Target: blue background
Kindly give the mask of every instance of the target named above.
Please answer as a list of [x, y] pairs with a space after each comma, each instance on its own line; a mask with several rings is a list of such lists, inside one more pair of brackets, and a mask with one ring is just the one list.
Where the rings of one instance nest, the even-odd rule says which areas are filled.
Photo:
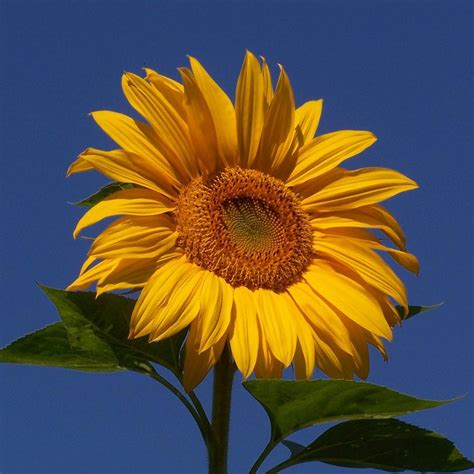
[[[472, 455], [472, 259], [472, 51], [471, 47], [472, 1], [266, 1], [252, 2], [40, 1], [4, 0], [0, 3], [2, 23], [1, 209], [2, 326], [1, 345], [56, 320], [55, 310], [35, 285], [35, 281], [62, 288], [75, 277], [86, 254], [87, 241], [72, 241], [72, 229], [83, 210], [67, 204], [93, 192], [105, 179], [91, 173], [65, 180], [66, 167], [85, 147], [113, 148], [88, 116], [89, 111], [104, 109], [132, 112], [121, 94], [120, 77], [123, 70], [139, 73], [145, 65], [177, 78], [176, 67], [186, 65], [186, 54], [196, 55], [232, 97], [245, 48], [266, 57], [275, 72], [277, 62], [286, 66], [298, 103], [314, 98], [326, 99], [319, 133], [345, 128], [373, 130], [379, 137], [377, 144], [350, 164], [354, 166], [382, 166], [396, 168], [420, 182], [421, 189], [393, 199], [388, 206], [400, 220], [408, 236], [409, 249], [420, 257], [421, 271], [419, 278], [403, 273], [412, 305], [446, 302], [442, 308], [413, 319], [395, 331], [388, 365], [375, 352], [369, 381], [427, 398], [446, 399], [471, 392], [455, 404], [404, 418], [446, 435], [466, 454]], [[63, 370], [10, 365], [1, 367], [2, 387], [0, 394], [1, 417], [0, 472], [115, 473], [123, 472], [205, 473], [205, 452], [191, 418], [171, 395], [152, 381], [135, 373], [100, 375]], [[266, 415], [240, 386], [237, 376], [232, 417], [230, 473], [245, 473], [263, 447], [269, 434]], [[343, 467], [305, 465], [287, 472], [343, 472]], [[270, 467], [286, 456], [286, 449], [280, 446], [265, 466]], [[208, 405], [210, 386], [209, 378], [197, 391]], [[292, 439], [310, 441], [318, 431], [314, 429]]]

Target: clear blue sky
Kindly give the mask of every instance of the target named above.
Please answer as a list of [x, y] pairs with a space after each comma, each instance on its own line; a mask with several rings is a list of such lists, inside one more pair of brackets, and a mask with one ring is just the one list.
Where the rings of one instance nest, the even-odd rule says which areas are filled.
[[[411, 320], [395, 331], [388, 365], [375, 352], [369, 381], [427, 398], [446, 399], [471, 392], [456, 404], [404, 418], [446, 435], [472, 458], [472, 337], [473, 242], [472, 219], [473, 126], [472, 119], [472, 1], [459, 1], [241, 1], [228, 2], [180, 1], [44, 1], [4, 0], [0, 2], [2, 26], [1, 209], [2, 344], [57, 320], [56, 313], [34, 282], [62, 288], [75, 277], [88, 247], [87, 241], [72, 241], [72, 230], [82, 211], [67, 204], [93, 192], [105, 180], [92, 174], [65, 179], [66, 166], [86, 147], [112, 148], [112, 144], [93, 123], [87, 113], [100, 108], [131, 112], [120, 90], [120, 75], [125, 70], [139, 73], [145, 65], [175, 78], [177, 67], [185, 65], [187, 53], [197, 57], [232, 96], [245, 49], [266, 57], [271, 64], [283, 63], [291, 79], [298, 102], [323, 97], [325, 102], [320, 132], [349, 128], [373, 130], [380, 141], [351, 165], [394, 167], [420, 182], [421, 189], [393, 199], [389, 206], [407, 230], [409, 249], [420, 257], [421, 269], [419, 279], [404, 273], [411, 304], [431, 304], [446, 301], [443, 308]], [[2, 383], [0, 398], [1, 417], [0, 466], [1, 473], [152, 473], [205, 473], [205, 452], [192, 420], [173, 397], [153, 381], [132, 372], [101, 375], [14, 365], [0, 367]], [[239, 376], [235, 386], [231, 436], [230, 473], [244, 473], [263, 447], [269, 432], [266, 415], [240, 386]], [[341, 473], [343, 468], [305, 465], [291, 472]], [[197, 392], [208, 402], [209, 378]], [[271, 459], [276, 463], [286, 455], [285, 448], [278, 448]], [[293, 439], [310, 440], [317, 430]]]

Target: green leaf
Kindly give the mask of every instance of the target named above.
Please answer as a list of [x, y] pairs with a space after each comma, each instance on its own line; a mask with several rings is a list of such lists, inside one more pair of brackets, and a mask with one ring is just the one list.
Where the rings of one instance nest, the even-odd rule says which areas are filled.
[[72, 203], [77, 206], [86, 207], [92, 207], [102, 200], [106, 197], [118, 191], [135, 187], [135, 185], [131, 183], [113, 182], [108, 184], [103, 187], [97, 192], [78, 202]]
[[404, 308], [401, 306], [396, 306], [396, 310], [397, 310], [402, 320], [406, 320], [418, 314], [432, 310], [440, 307], [445, 303], [440, 303], [435, 305], [429, 306], [418, 306], [414, 305], [408, 307], [408, 312], [406, 316], [404, 314]]
[[61, 367], [72, 369], [85, 371], [106, 372], [121, 370], [117, 365], [116, 357], [111, 358], [103, 357], [99, 359], [94, 351], [89, 351], [87, 345], [80, 349], [74, 349], [70, 346], [67, 333], [63, 323], [56, 323], [21, 338], [0, 350], [0, 362]]
[[299, 429], [321, 423], [341, 420], [356, 419], [388, 418], [443, 405], [449, 401], [435, 401], [418, 399], [386, 388], [368, 383], [340, 380], [287, 381], [281, 380], [251, 380], [243, 383], [244, 387], [262, 404], [270, 419], [272, 427], [271, 442], [273, 444]]
[[130, 341], [127, 339], [131, 314], [136, 301], [118, 295], [108, 294], [95, 298], [95, 293], [77, 292], [69, 292], [45, 287], [41, 287], [50, 300], [54, 303], [63, 321], [52, 325], [16, 341], [0, 351], [0, 362], [21, 363], [56, 366], [81, 370], [105, 372], [127, 369], [148, 375], [171, 391], [189, 411], [198, 425], [206, 443], [210, 438], [207, 418], [199, 412], [182, 392], [166, 379], [156, 372], [150, 360], [168, 368], [181, 380], [181, 372], [179, 361], [179, 354], [185, 335], [185, 331], [158, 343], [149, 343], [142, 339]]
[[128, 336], [130, 319], [135, 300], [112, 294], [103, 294], [97, 298], [93, 292], [72, 292], [42, 287], [44, 292], [57, 308], [67, 330], [70, 344], [73, 349], [80, 349], [85, 346], [93, 347], [97, 357], [106, 359], [112, 357], [117, 358], [117, 367], [148, 372], [151, 365], [147, 362], [150, 360], [166, 367], [179, 376], [180, 372], [179, 359], [179, 353], [185, 334], [184, 332], [160, 342], [156, 343], [148, 343], [145, 338], [129, 341]]
[[275, 473], [287, 467], [304, 462], [318, 461], [339, 466], [361, 468], [373, 468], [386, 471], [395, 472], [407, 470], [423, 472], [449, 472], [465, 470], [474, 467], [474, 463], [465, 458], [456, 448], [453, 443], [437, 433], [420, 428], [395, 419], [384, 420], [360, 420], [344, 422], [329, 429], [302, 451], [295, 453], [291, 458], [268, 472]]

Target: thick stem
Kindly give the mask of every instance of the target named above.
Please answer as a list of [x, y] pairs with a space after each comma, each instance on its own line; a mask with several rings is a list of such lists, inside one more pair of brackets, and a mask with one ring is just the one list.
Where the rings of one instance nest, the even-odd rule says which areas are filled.
[[229, 352], [226, 347], [214, 368], [214, 380], [213, 395], [212, 418], [212, 428], [214, 435], [214, 439], [212, 445], [209, 450], [209, 474], [227, 474], [227, 460], [230, 417], [232, 385], [235, 368]]

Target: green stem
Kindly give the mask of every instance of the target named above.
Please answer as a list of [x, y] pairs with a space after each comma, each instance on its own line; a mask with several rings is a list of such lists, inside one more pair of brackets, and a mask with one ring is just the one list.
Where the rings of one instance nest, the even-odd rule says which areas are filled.
[[209, 449], [209, 474], [227, 474], [227, 463], [230, 415], [231, 403], [232, 385], [235, 368], [229, 352], [227, 348], [225, 348], [219, 360], [216, 364], [214, 370], [213, 402], [212, 411], [212, 429], [214, 436], [213, 442]]
[[252, 467], [249, 472], [249, 474], [256, 474], [259, 468], [262, 464], [266, 458], [277, 444], [278, 444], [278, 441], [272, 440], [271, 439]]
[[287, 467], [294, 465], [295, 461], [294, 459], [291, 459], [291, 461], [289, 460], [283, 462], [273, 468], [266, 472], [268, 473], [265, 474], [275, 474], [281, 471]]
[[198, 426], [204, 441], [208, 447], [212, 444], [211, 443], [212, 434], [207, 417], [204, 420], [200, 415], [197, 410], [185, 396], [183, 393], [167, 380], [156, 372], [153, 372], [148, 375], [160, 383], [176, 396], [184, 405], [188, 410], [196, 422]]
[[209, 434], [209, 438], [213, 438], [212, 428], [206, 413], [200, 401], [193, 391], [192, 391], [188, 393], [188, 395], [196, 410], [206, 427], [206, 429]]

